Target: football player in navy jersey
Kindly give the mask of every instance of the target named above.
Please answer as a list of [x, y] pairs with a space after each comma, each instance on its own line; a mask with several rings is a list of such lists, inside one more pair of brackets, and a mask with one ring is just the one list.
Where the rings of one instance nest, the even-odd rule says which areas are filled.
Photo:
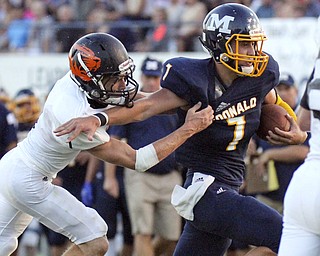
[[[177, 186], [173, 192], [171, 201], [180, 215], [187, 220], [175, 251], [174, 255], [188, 255], [215, 256], [224, 255], [232, 239], [256, 246], [248, 255], [275, 255], [278, 250], [282, 226], [282, 216], [271, 208], [259, 202], [253, 197], [239, 195], [239, 188], [243, 181], [244, 159], [249, 140], [258, 128], [262, 104], [277, 104], [283, 107], [289, 112], [288, 119], [291, 124], [291, 131], [282, 137], [277, 133], [270, 133], [269, 141], [274, 144], [300, 144], [308, 137], [297, 125], [294, 112], [276, 93], [274, 88], [279, 82], [279, 68], [277, 62], [261, 49], [266, 38], [256, 14], [245, 5], [229, 3], [218, 6], [209, 12], [203, 21], [203, 34], [200, 41], [212, 57], [206, 59], [174, 58], [165, 62], [161, 82], [162, 89], [137, 101], [132, 109], [114, 108], [106, 111], [110, 125], [127, 123], [142, 120], [154, 115], [177, 109], [181, 124], [188, 108], [200, 100], [204, 106], [211, 105], [215, 112], [215, 119], [212, 125], [188, 140], [176, 151], [176, 158], [188, 171], [184, 187]], [[100, 123], [93, 117], [72, 119], [55, 130], [57, 136], [69, 133], [68, 141], [72, 141], [80, 132], [86, 132], [89, 140]]]

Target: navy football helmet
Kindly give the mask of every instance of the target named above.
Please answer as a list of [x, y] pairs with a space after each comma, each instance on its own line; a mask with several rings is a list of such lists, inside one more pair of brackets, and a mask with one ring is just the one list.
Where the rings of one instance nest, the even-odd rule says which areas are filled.
[[[267, 39], [261, 27], [259, 19], [251, 9], [242, 4], [228, 3], [219, 6], [213, 9], [208, 13], [203, 22], [203, 31], [202, 38], [200, 40], [203, 46], [218, 63], [221, 63], [228, 68], [240, 75], [254, 77], [260, 76], [266, 68], [269, 57], [262, 50], [263, 42]], [[240, 54], [238, 51], [240, 42], [247, 42], [254, 43], [255, 55], [250, 55]], [[239, 65], [239, 61], [249, 62], [253, 65], [250, 67], [243, 67]], [[234, 49], [231, 47], [231, 43], [234, 39], [235, 45]]]
[[[133, 106], [133, 100], [138, 90], [138, 84], [132, 77], [135, 67], [133, 61], [128, 55], [127, 51], [122, 43], [112, 35], [104, 33], [92, 33], [82, 37], [76, 41], [69, 51], [69, 63], [71, 72], [77, 83], [83, 90], [89, 99], [93, 100], [103, 106], [112, 105], [117, 105], [130, 107]], [[113, 87], [118, 80], [124, 78], [126, 82], [126, 88], [123, 90], [115, 90]]]

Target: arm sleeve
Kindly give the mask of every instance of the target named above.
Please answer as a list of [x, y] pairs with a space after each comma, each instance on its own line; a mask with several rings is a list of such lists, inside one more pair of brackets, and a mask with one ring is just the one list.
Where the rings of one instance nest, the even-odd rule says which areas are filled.
[[280, 106], [286, 110], [292, 118], [294, 118], [295, 121], [297, 121], [297, 117], [294, 111], [286, 102], [282, 100], [280, 96], [277, 93], [277, 97], [276, 104]]

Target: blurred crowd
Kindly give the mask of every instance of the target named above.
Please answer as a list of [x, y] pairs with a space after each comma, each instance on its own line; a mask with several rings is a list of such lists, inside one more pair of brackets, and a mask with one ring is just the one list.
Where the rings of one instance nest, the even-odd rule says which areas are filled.
[[0, 0], [0, 52], [52, 53], [63, 52], [68, 52], [74, 41], [83, 35], [92, 32], [108, 32], [121, 40], [129, 51], [150, 52], [148, 51], [159, 52], [195, 51], [200, 50], [198, 41], [198, 37], [201, 33], [201, 23], [207, 12], [221, 3], [234, 2], [244, 4], [253, 9], [260, 18], [281, 18], [318, 17], [320, 13], [320, 0], [236, 0], [232, 1], [222, 0], [94, 0], [90, 1], [86, 0]]

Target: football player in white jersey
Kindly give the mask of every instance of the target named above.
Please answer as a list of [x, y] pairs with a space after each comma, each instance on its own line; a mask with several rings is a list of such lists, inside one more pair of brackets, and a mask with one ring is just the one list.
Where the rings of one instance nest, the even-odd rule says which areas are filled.
[[316, 256], [320, 255], [320, 185], [320, 173], [319, 169], [320, 163], [320, 145], [319, 141], [320, 131], [320, 106], [319, 102], [320, 94], [320, 56], [318, 56], [313, 73], [309, 82], [306, 87], [304, 94], [301, 100], [300, 107], [298, 114], [298, 122], [302, 130], [311, 131], [311, 137], [309, 141], [310, 150], [305, 161], [295, 172], [287, 190], [284, 201], [284, 221], [282, 234], [279, 251], [279, 256]]
[[[62, 187], [56, 186], [51, 183], [52, 178], [83, 150], [87, 150], [95, 156], [106, 161], [140, 171], [144, 171], [157, 163], [167, 156], [194, 134], [204, 129], [211, 124], [214, 117], [211, 107], [207, 107], [200, 111], [200, 102], [190, 109], [183, 125], [168, 136], [137, 150], [133, 149], [126, 143], [110, 138], [106, 131], [107, 117], [99, 112], [111, 105], [131, 106], [138, 89], [138, 85], [132, 77], [134, 65], [122, 43], [113, 36], [103, 33], [93, 33], [80, 38], [72, 47], [69, 53], [70, 71], [62, 78], [56, 82], [48, 97], [38, 121], [25, 139], [0, 160], [0, 256], [8, 256], [17, 248], [17, 237], [22, 233], [34, 217], [51, 229], [68, 237], [73, 244], [63, 255], [85, 255], [92, 256], [105, 254], [109, 245], [106, 238], [107, 225], [94, 209], [85, 206]], [[58, 137], [53, 133], [54, 129], [73, 117], [95, 114], [102, 125], [96, 132], [89, 142], [85, 133], [68, 144], [66, 136]]]

